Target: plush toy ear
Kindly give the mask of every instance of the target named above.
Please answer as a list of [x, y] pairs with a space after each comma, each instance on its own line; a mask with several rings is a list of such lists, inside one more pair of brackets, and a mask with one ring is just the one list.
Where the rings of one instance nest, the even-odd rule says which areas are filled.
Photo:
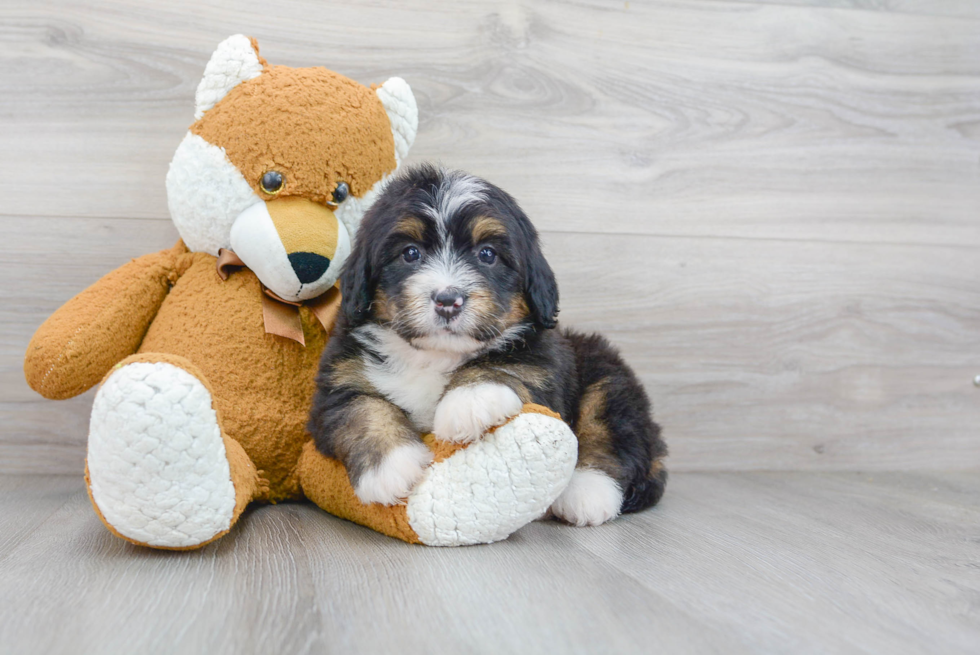
[[410, 87], [402, 78], [392, 77], [376, 90], [390, 121], [395, 143], [396, 162], [399, 166], [407, 155], [416, 137], [418, 126], [418, 109], [414, 95]]
[[204, 113], [216, 105], [229, 91], [242, 82], [255, 78], [261, 74], [265, 63], [259, 55], [257, 43], [252, 39], [240, 34], [229, 37], [221, 42], [211, 57], [205, 69], [204, 75], [197, 88], [195, 99], [195, 119], [200, 119]]

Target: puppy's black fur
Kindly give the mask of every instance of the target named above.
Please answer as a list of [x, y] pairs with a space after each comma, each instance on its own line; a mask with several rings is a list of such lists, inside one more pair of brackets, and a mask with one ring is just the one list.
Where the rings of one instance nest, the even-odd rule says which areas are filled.
[[[643, 386], [606, 339], [557, 327], [559, 294], [555, 277], [540, 248], [537, 232], [515, 200], [501, 189], [471, 176], [423, 166], [409, 170], [391, 182], [363, 219], [351, 256], [341, 276], [342, 312], [323, 358], [309, 427], [320, 451], [344, 462], [354, 485], [394, 447], [417, 440], [418, 431], [431, 429], [419, 408], [399, 406], [373, 383], [368, 369], [383, 365], [391, 354], [377, 342], [377, 334], [391, 334], [420, 352], [442, 347], [459, 352], [459, 364], [446, 374], [444, 393], [464, 385], [490, 382], [510, 386], [524, 402], [540, 403], [559, 413], [579, 438], [578, 468], [599, 470], [614, 480], [623, 494], [620, 512], [634, 512], [656, 504], [664, 492], [667, 476], [662, 460], [668, 454]], [[427, 297], [429, 280], [462, 280], [450, 290], [462, 299], [461, 314], [448, 321], [432, 312], [437, 290]]]

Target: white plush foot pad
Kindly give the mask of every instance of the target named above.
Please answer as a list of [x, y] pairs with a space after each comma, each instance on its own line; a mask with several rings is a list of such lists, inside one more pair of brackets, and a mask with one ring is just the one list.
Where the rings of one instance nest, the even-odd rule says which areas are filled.
[[546, 512], [571, 479], [577, 458], [577, 440], [569, 427], [561, 420], [535, 413], [525, 413], [446, 460], [433, 464], [408, 498], [407, 511], [409, 523], [424, 544], [435, 546], [457, 546], [499, 541]]
[[188, 372], [171, 364], [136, 362], [118, 369], [105, 382], [96, 395], [91, 418], [87, 460], [93, 499], [107, 522], [121, 534], [135, 541], [153, 546], [178, 548], [198, 545], [229, 529], [235, 506], [235, 491], [223, 441], [210, 394], [201, 382]]

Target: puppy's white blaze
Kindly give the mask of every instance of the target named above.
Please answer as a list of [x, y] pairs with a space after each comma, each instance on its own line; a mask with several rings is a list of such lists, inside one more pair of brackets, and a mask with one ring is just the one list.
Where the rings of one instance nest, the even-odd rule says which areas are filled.
[[460, 171], [447, 171], [443, 170], [441, 182], [432, 199], [431, 209], [428, 213], [437, 223], [441, 232], [444, 232], [445, 224], [460, 210], [470, 204], [488, 201], [487, 189], [481, 180]]
[[447, 326], [435, 312], [435, 305], [432, 299], [435, 294], [448, 288], [455, 288], [467, 294], [479, 287], [480, 276], [450, 248], [444, 247], [430, 255], [420, 269], [407, 280], [404, 293], [411, 301], [405, 312], [407, 320], [411, 327], [423, 333], [434, 334], [443, 333], [447, 327], [454, 334], [463, 334], [470, 323], [465, 305], [461, 314], [455, 321]]
[[552, 513], [567, 522], [578, 527], [601, 525], [619, 515], [624, 495], [618, 484], [603, 472], [592, 469], [576, 469], [567, 487], [551, 507]]
[[448, 392], [439, 403], [436, 409], [434, 423], [434, 433], [440, 440], [457, 443], [469, 443], [484, 435], [489, 428], [499, 425], [508, 419], [520, 413], [523, 403], [511, 388], [497, 383], [480, 383], [455, 388]]
[[410, 292], [416, 292], [420, 295], [453, 287], [466, 291], [478, 284], [480, 280], [480, 276], [449, 247], [441, 247], [434, 254], [427, 258], [421, 269], [412, 276], [408, 286]]
[[482, 181], [472, 176], [462, 173], [446, 177], [442, 186], [443, 190], [439, 199], [440, 203], [440, 211], [444, 220], [449, 220], [456, 212], [470, 204], [487, 201], [486, 189]]
[[367, 471], [361, 476], [355, 489], [355, 493], [362, 502], [392, 505], [407, 497], [413, 488], [421, 479], [427, 466], [432, 462], [433, 456], [431, 451], [421, 443], [398, 446], [388, 453], [379, 465]]

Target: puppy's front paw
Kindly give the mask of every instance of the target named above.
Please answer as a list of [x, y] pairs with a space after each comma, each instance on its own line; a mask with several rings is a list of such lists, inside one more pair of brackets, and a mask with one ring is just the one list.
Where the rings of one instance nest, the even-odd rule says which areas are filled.
[[553, 515], [572, 525], [579, 527], [600, 525], [618, 516], [623, 500], [623, 494], [619, 486], [611, 477], [600, 471], [589, 469], [576, 469], [567, 487], [551, 507]]
[[400, 500], [406, 498], [422, 477], [425, 469], [432, 461], [432, 452], [421, 443], [413, 443], [396, 447], [385, 456], [380, 464], [364, 472], [360, 477], [355, 488], [355, 492], [359, 499], [366, 504], [375, 503], [386, 505], [398, 504]]
[[446, 393], [436, 408], [434, 419], [434, 433], [438, 439], [449, 442], [460, 443], [469, 443], [479, 438], [490, 428], [501, 424], [521, 411], [523, 404], [517, 394], [508, 386], [496, 383], [480, 383], [458, 387]]

